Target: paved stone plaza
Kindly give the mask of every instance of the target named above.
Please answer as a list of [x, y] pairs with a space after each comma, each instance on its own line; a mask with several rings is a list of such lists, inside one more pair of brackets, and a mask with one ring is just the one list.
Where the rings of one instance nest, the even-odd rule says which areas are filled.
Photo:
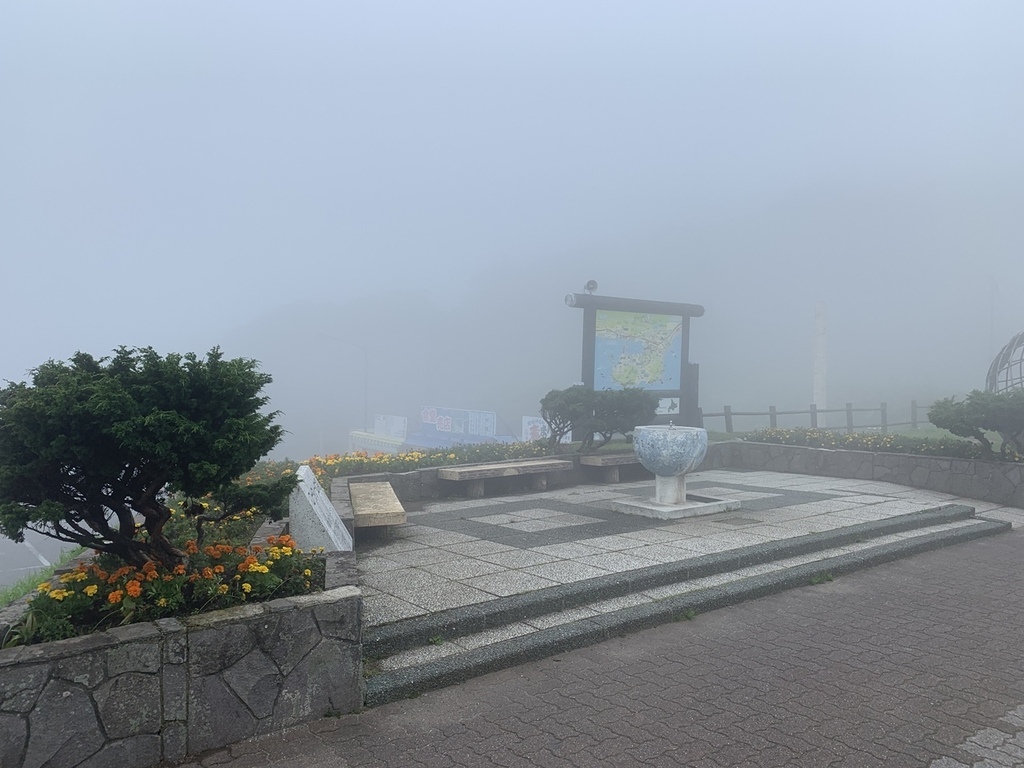
[[[479, 677], [458, 685], [355, 714], [326, 719], [205, 755], [188, 765], [345, 767], [424, 766], [696, 766], [915, 766], [945, 768], [1024, 765], [1024, 533], [1016, 531], [913, 556], [813, 586], [795, 589]], [[793, 536], [949, 503], [953, 498], [883, 483], [723, 470], [693, 475], [693, 490], [742, 498], [743, 509], [725, 516], [668, 523], [605, 513], [603, 504], [616, 495], [648, 493], [652, 483], [572, 488], [534, 495], [428, 505], [410, 514], [410, 524], [387, 539], [358, 546], [367, 592], [366, 624], [373, 625], [488, 599], [709, 551], [733, 548], [764, 537]], [[978, 502], [978, 515], [1021, 525], [1024, 511]]]
[[549, 492], [498, 498], [428, 503], [423, 510], [409, 513], [409, 525], [394, 529], [387, 539], [358, 544], [358, 566], [363, 575], [364, 624], [371, 627], [423, 614], [678, 560], [887, 518], [953, 502], [969, 504], [981, 515], [994, 519], [1019, 519], [1020, 510], [886, 483], [761, 472], [724, 470], [693, 473], [688, 484], [692, 493], [741, 500], [741, 510], [676, 521], [664, 521], [612, 511], [615, 499], [653, 497], [653, 481], [616, 485], [580, 486]]

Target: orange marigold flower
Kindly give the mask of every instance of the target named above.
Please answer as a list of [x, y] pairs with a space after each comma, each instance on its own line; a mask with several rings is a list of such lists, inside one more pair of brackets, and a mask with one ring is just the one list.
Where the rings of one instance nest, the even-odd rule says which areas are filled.
[[214, 578], [214, 574], [213, 570], [209, 567], [205, 567], [202, 571], [202, 577], [209, 580]]
[[203, 552], [209, 557], [213, 559], [217, 559], [222, 555], [218, 548], [211, 545], [204, 548]]
[[113, 590], [108, 596], [108, 600], [111, 604], [115, 604], [120, 603], [122, 599], [124, 594], [122, 590]]
[[164, 582], [168, 582], [173, 580], [173, 576], [169, 574], [167, 574], [162, 577]]
[[126, 586], [126, 590], [129, 597], [136, 598], [140, 596], [142, 592], [142, 588], [141, 583], [137, 580], [132, 580], [127, 582]]
[[187, 555], [193, 555], [198, 553], [198, 546], [194, 540], [190, 540], [186, 542], [185, 550]]
[[186, 567], [182, 564], [177, 564], [173, 570], [173, 575], [184, 575], [186, 572]]
[[148, 561], [142, 566], [142, 571], [147, 574], [156, 572], [157, 567], [155, 561]]
[[224, 572], [224, 566], [219, 564], [213, 568], [214, 573], [220, 574]]
[[239, 546], [239, 547], [235, 548], [235, 553], [240, 556], [244, 556], [248, 554], [247, 548]]

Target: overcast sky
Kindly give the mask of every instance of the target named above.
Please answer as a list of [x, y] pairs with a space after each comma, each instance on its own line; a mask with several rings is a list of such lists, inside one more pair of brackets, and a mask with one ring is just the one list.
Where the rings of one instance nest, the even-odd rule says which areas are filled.
[[347, 430], [362, 426], [365, 412], [415, 416], [423, 404], [493, 410], [513, 433], [547, 391], [579, 380], [582, 313], [564, 306], [563, 296], [595, 278], [601, 294], [703, 304], [707, 314], [693, 323], [692, 358], [701, 365], [701, 403], [706, 410], [805, 407], [812, 399], [813, 308], [824, 301], [828, 319], [829, 403], [922, 400], [982, 387], [989, 360], [1024, 325], [1024, 45], [1024, 4], [1017, 2], [592, 2], [247, 2], [11, 2], [0, 5], [0, 379], [22, 380], [36, 364], [83, 350], [100, 356], [121, 344], [181, 352], [221, 345], [229, 354], [257, 358], [275, 378], [270, 394], [289, 434], [278, 456], [347, 449]]

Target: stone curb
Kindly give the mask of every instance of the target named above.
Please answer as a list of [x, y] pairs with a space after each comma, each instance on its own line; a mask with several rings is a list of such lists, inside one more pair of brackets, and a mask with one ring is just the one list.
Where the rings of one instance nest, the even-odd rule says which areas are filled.
[[810, 534], [649, 567], [544, 589], [404, 620], [365, 630], [363, 637], [364, 658], [381, 658], [422, 645], [438, 636], [450, 639], [480, 632], [509, 623], [605, 599], [609, 599], [678, 582], [717, 574], [846, 545], [863, 540], [975, 517], [974, 509], [969, 506], [950, 504], [868, 523], [856, 524], [827, 532]]
[[480, 675], [594, 644], [610, 638], [641, 630], [794, 588], [814, 584], [813, 577], [828, 574], [829, 578], [889, 562], [923, 552], [1009, 531], [1013, 528], [1009, 523], [981, 519], [967, 527], [920, 536], [911, 541], [891, 543], [790, 568], [782, 572], [751, 577], [731, 583], [542, 630], [522, 638], [515, 638], [422, 665], [380, 674], [367, 679], [364, 706], [372, 707], [462, 682]]

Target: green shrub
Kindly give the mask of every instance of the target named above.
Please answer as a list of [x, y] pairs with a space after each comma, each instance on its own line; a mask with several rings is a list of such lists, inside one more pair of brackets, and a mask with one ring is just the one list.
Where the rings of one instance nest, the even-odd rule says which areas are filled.
[[[655, 418], [658, 401], [657, 395], [637, 388], [595, 391], [580, 384], [563, 390], [551, 390], [541, 401], [541, 414], [549, 428], [549, 445], [553, 447], [572, 431], [581, 437], [580, 452], [589, 452], [600, 448], [609, 442], [616, 433], [629, 436], [636, 426], [651, 423]], [[600, 442], [594, 443], [599, 436]]]
[[[47, 361], [32, 372], [32, 383], [12, 383], [0, 390], [0, 534], [21, 542], [26, 529], [112, 555], [136, 568], [154, 560], [169, 568], [185, 562], [185, 554], [171, 543], [164, 529], [171, 516], [167, 501], [168, 490], [194, 500], [212, 494], [225, 502], [224, 514], [231, 514], [257, 504], [279, 505], [295, 483], [291, 478], [280, 479], [274, 489], [253, 489], [234, 486], [233, 481], [278, 443], [284, 430], [274, 422], [277, 414], [262, 412], [269, 399], [261, 391], [271, 380], [252, 359], [225, 359], [216, 347], [202, 359], [194, 354], [160, 356], [152, 348], [130, 349], [121, 347], [109, 358], [98, 358], [79, 352], [66, 362]], [[209, 516], [196, 514], [199, 527]]]
[[1012, 460], [1014, 455], [1024, 454], [1024, 390], [1017, 389], [1001, 393], [986, 392], [977, 390], [970, 393], [965, 400], [958, 402], [953, 398], [947, 398], [934, 402], [929, 411], [929, 420], [935, 425], [960, 436], [970, 438], [978, 442], [986, 456], [992, 456], [994, 452], [992, 443], [985, 434], [986, 431], [998, 433], [1002, 439], [1000, 458]]

